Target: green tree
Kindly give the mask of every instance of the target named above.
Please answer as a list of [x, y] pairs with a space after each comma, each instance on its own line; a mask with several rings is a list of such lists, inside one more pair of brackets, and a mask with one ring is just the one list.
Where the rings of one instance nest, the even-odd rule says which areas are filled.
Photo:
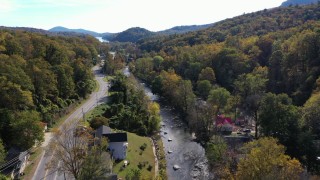
[[140, 180], [141, 176], [141, 170], [140, 170], [136, 168], [137, 169], [130, 169], [128, 173], [125, 178], [127, 180]]
[[90, 122], [90, 127], [94, 129], [96, 129], [103, 125], [109, 126], [107, 125], [109, 125], [109, 121], [108, 118], [100, 116], [96, 117], [94, 117]]
[[207, 67], [203, 69], [202, 69], [199, 75], [198, 80], [198, 81], [201, 80], [207, 80], [212, 84], [214, 84], [216, 81], [216, 79], [214, 71], [211, 67]]
[[37, 143], [41, 143], [43, 140], [44, 135], [43, 130], [43, 129], [40, 124], [40, 118], [41, 120], [39, 113], [35, 111], [20, 111], [22, 112], [18, 112], [14, 113], [12, 119], [10, 119], [11, 136], [11, 144], [19, 147], [23, 149], [28, 149]]
[[231, 96], [229, 91], [224, 88], [220, 87], [215, 89], [214, 89], [210, 91], [208, 99], [208, 102], [213, 105], [214, 113], [215, 118], [223, 107], [224, 108], [227, 104], [228, 100]]
[[301, 174], [303, 170], [299, 161], [295, 159], [291, 159], [289, 156], [285, 155], [285, 148], [283, 145], [279, 144], [277, 140], [273, 138], [264, 137], [252, 142], [246, 143], [242, 149], [245, 154], [244, 158], [241, 158], [238, 164], [238, 169], [236, 175], [237, 179], [241, 180], [244, 179], [299, 179]]
[[313, 134], [317, 136], [317, 138], [320, 138], [320, 98], [320, 93], [316, 93], [311, 96], [308, 101], [304, 104], [303, 109], [303, 116], [304, 122], [306, 126], [312, 133]]
[[225, 158], [227, 155], [227, 145], [223, 138], [219, 136], [214, 136], [210, 139], [212, 140], [207, 144], [206, 149], [206, 155], [211, 166], [218, 166], [222, 164], [225, 159]]
[[202, 97], [205, 101], [206, 100], [212, 87], [211, 83], [209, 82], [211, 81], [205, 80], [201, 80], [197, 82], [197, 92], [201, 98]]
[[261, 105], [261, 100], [266, 90], [266, 84], [268, 81], [267, 76], [267, 72], [268, 72], [267, 68], [260, 67], [256, 67], [252, 73], [244, 74], [240, 75], [237, 79], [234, 84], [235, 84], [236, 93], [241, 97], [242, 97], [241, 102], [243, 104], [242, 106], [247, 113], [252, 116], [256, 124], [255, 125], [255, 137], [258, 137], [258, 130], [259, 124], [258, 115], [258, 111]]
[[173, 100], [178, 108], [180, 108], [184, 118], [186, 118], [187, 115], [193, 106], [195, 101], [195, 96], [192, 89], [192, 85], [190, 80], [180, 80], [178, 86], [178, 91], [176, 95], [177, 96], [173, 96], [174, 99]]
[[33, 104], [32, 93], [29, 91], [22, 90], [20, 85], [10, 82], [6, 77], [2, 76], [0, 76], [0, 108], [6, 108], [12, 110], [22, 110], [29, 109], [33, 107]]
[[300, 113], [297, 107], [291, 104], [292, 102], [290, 98], [286, 94], [282, 94], [276, 95], [271, 93], [267, 93], [262, 99], [261, 106], [259, 112], [259, 123], [261, 126], [261, 133], [266, 136], [271, 136], [279, 139], [279, 142], [287, 147], [287, 153], [297, 156], [298, 146], [297, 140], [300, 133], [299, 121], [301, 118]]
[[0, 164], [3, 164], [5, 162], [6, 154], [6, 152], [2, 141], [0, 138]]
[[78, 180], [98, 179], [107, 179], [108, 175], [111, 173], [112, 169], [112, 162], [110, 154], [106, 151], [108, 144], [106, 139], [102, 139], [100, 142], [100, 145], [96, 145], [94, 146], [88, 151], [82, 164]]
[[161, 56], [157, 56], [153, 57], [153, 69], [157, 72], [161, 72], [162, 68], [163, 70], [162, 64], [164, 60]]

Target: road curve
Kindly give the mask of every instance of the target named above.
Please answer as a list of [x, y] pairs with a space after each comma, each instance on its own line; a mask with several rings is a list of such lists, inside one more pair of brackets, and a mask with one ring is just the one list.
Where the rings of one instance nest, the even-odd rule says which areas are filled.
[[[92, 69], [95, 76], [96, 81], [99, 83], [99, 89], [97, 92], [93, 92], [90, 96], [86, 101], [86, 102], [76, 109], [73, 113], [68, 116], [64, 123], [67, 123], [73, 120], [78, 120], [76, 121], [82, 120], [83, 117], [83, 113], [87, 113], [99, 104], [106, 102], [107, 98], [107, 94], [106, 93], [108, 89], [109, 84], [103, 80], [104, 76], [100, 71], [101, 68], [98, 66], [96, 66]], [[65, 178], [63, 174], [60, 174], [54, 170], [46, 170], [46, 166], [47, 162], [51, 161], [52, 155], [46, 153], [46, 147], [44, 147], [44, 151], [42, 153], [41, 159], [33, 176], [32, 180], [64, 180]], [[52, 136], [48, 135], [50, 136], [46, 136], [45, 142], [45, 146], [47, 146], [48, 142], [51, 140]], [[66, 178], [70, 180], [70, 177]]]

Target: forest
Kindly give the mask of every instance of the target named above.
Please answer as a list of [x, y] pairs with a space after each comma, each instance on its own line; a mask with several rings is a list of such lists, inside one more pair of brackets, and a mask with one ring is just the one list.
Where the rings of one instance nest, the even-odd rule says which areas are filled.
[[[231, 159], [216, 158], [218, 152], [225, 157], [229, 152], [216, 136], [220, 133], [213, 125], [219, 115], [224, 114], [231, 117], [235, 121], [242, 118], [248, 122], [253, 120], [254, 137], [266, 143], [271, 142], [285, 146], [278, 147], [289, 156], [284, 159], [295, 158], [312, 174], [320, 174], [320, 162], [316, 159], [319, 155], [320, 90], [320, 3], [312, 5], [283, 7], [247, 14], [219, 22], [207, 29], [176, 35], [147, 38], [139, 41], [137, 46], [131, 47], [130, 51], [135, 50], [132, 56], [137, 57], [137, 59], [129, 63], [130, 70], [139, 78], [149, 84], [154, 92], [170, 100], [171, 104], [176, 108], [189, 126], [206, 148], [208, 156], [213, 168], [222, 167], [222, 178], [228, 172], [234, 172], [237, 167]], [[278, 140], [264, 139], [264, 137], [272, 137]], [[240, 149], [231, 153], [241, 153]]]
[[[76, 37], [56, 36], [48, 35], [21, 30], [7, 29], [1, 29], [0, 34], [0, 137], [1, 150], [13, 147], [23, 150], [29, 149], [37, 142], [43, 141], [44, 122], [50, 127], [63, 115], [68, 112], [70, 108], [89, 95], [94, 89], [95, 83], [91, 69], [99, 60], [98, 54], [99, 53], [100, 42], [93, 37], [88, 36]], [[3, 154], [2, 156], [0, 162], [3, 162]]]

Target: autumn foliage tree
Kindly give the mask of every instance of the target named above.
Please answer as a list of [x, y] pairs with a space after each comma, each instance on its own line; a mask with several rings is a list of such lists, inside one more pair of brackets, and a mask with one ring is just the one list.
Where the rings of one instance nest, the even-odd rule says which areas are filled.
[[289, 156], [285, 155], [285, 148], [283, 145], [279, 144], [277, 140], [272, 138], [264, 137], [252, 142], [247, 143], [242, 149], [244, 153], [244, 157], [239, 160], [238, 169], [236, 174], [236, 178], [241, 180], [244, 179], [300, 179], [300, 174], [302, 173], [303, 169], [299, 161], [295, 159], [291, 159]]

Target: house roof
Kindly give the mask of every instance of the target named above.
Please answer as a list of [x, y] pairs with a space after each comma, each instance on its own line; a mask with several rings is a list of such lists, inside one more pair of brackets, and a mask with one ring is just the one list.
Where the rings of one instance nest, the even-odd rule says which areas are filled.
[[104, 134], [103, 136], [107, 137], [110, 143], [111, 142], [127, 142], [127, 133], [112, 133], [108, 134]]
[[104, 126], [100, 126], [96, 131], [96, 136], [98, 137], [102, 137], [104, 135], [112, 133], [112, 131], [110, 127], [106, 126], [102, 125]]

